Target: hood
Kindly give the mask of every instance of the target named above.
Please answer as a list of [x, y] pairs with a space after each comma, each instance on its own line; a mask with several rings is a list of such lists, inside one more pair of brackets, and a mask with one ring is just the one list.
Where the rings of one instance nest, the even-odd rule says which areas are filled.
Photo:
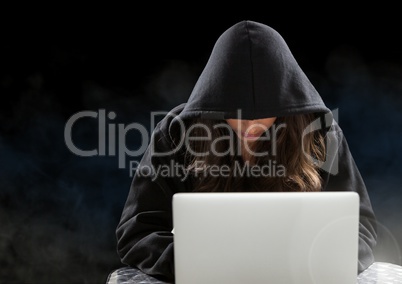
[[245, 20], [237, 23], [225, 31], [216, 42], [206, 65], [199, 77], [183, 110], [179, 115], [182, 119], [197, 117], [216, 119], [236, 118], [241, 119], [257, 119], [269, 117], [276, 117], [309, 112], [330, 112], [324, 104], [320, 96], [298, 64], [281, 35], [271, 27], [257, 22]]

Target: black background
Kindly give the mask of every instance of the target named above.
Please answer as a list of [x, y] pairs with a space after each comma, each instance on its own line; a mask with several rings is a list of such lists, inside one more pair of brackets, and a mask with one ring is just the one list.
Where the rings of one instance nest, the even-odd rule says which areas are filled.
[[[366, 182], [379, 223], [381, 242], [376, 250], [377, 260], [401, 264], [402, 229], [400, 225], [402, 198], [401, 188], [402, 90], [402, 45], [399, 40], [401, 24], [391, 6], [383, 11], [375, 8], [372, 13], [351, 11], [346, 7], [337, 11], [332, 8], [303, 14], [294, 6], [292, 15], [287, 9], [254, 9], [254, 13], [203, 12], [196, 9], [167, 11], [156, 13], [153, 9], [103, 6], [100, 10], [96, 6], [85, 9], [78, 7], [48, 7], [40, 12], [18, 9], [10, 16], [5, 9], [1, 30], [0, 77], [1, 107], [0, 120], [0, 283], [104, 283], [112, 270], [121, 266], [117, 255], [114, 231], [127, 195], [131, 179], [128, 167], [119, 168], [117, 155], [80, 157], [69, 150], [64, 140], [64, 127], [71, 116], [82, 111], [113, 111], [117, 118], [106, 120], [109, 125], [139, 123], [149, 127], [150, 111], [167, 111], [173, 106], [186, 100], [219, 35], [233, 24], [244, 19], [260, 21], [276, 29], [284, 37], [297, 60], [331, 109], [338, 110], [339, 120], [361, 173]], [[98, 120], [86, 117], [74, 126], [73, 141], [82, 149], [96, 149], [98, 138]], [[129, 132], [125, 141], [128, 149], [138, 149], [138, 133]]]

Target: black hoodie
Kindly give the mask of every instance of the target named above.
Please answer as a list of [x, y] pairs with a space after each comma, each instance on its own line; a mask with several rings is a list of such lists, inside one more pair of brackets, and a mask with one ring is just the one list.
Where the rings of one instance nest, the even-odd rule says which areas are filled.
[[[190, 118], [224, 119], [228, 118], [257, 119], [307, 113], [321, 114], [327, 141], [331, 144], [321, 175], [323, 182], [322, 191], [356, 191], [360, 197], [359, 259], [358, 272], [362, 271], [374, 262], [373, 251], [376, 241], [375, 217], [365, 185], [353, 159], [342, 131], [333, 118], [333, 113], [327, 108], [322, 99], [296, 61], [281, 35], [271, 28], [263, 24], [251, 21], [240, 21], [225, 31], [216, 42], [209, 59], [194, 88], [187, 102], [176, 107], [159, 123], [152, 134], [150, 143], [140, 162], [139, 169], [156, 169], [162, 165], [183, 164], [183, 151], [177, 149], [174, 143], [181, 132], [180, 121]], [[193, 191], [191, 179], [184, 179], [184, 173], [179, 170], [175, 176], [151, 176], [137, 173], [133, 179], [129, 194], [116, 231], [118, 253], [123, 263], [140, 269], [147, 274], [169, 280], [174, 279], [172, 204], [173, 193]], [[164, 156], [159, 153], [169, 153]]]

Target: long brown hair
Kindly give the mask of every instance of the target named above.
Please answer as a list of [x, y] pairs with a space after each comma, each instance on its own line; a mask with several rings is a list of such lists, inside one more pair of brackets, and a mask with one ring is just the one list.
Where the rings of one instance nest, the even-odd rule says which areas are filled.
[[[189, 142], [185, 157], [187, 169], [191, 172], [194, 179], [194, 191], [201, 192], [260, 191], [321, 191], [321, 184], [320, 169], [313, 160], [324, 161], [325, 155], [324, 135], [319, 131], [304, 132], [316, 117], [314, 114], [302, 114], [292, 116], [278, 117], [275, 123], [269, 130], [275, 130], [269, 141], [262, 139], [257, 140], [253, 152], [258, 153], [268, 153], [255, 158], [254, 166], [243, 162], [239, 153], [239, 140], [225, 121], [207, 120], [196, 119], [193, 124], [203, 125], [203, 127], [193, 127], [191, 137], [205, 137], [209, 138]], [[221, 127], [226, 123], [227, 127]], [[204, 153], [197, 155], [193, 153]]]

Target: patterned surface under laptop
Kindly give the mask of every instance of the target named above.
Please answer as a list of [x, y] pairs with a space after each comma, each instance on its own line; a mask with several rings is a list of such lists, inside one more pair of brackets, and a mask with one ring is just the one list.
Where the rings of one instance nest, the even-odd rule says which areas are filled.
[[[375, 262], [367, 269], [357, 276], [357, 284], [402, 284], [402, 266], [390, 263], [382, 262]], [[166, 284], [170, 282], [164, 282], [145, 274], [141, 272], [137, 269], [128, 267], [122, 267], [112, 272], [109, 276], [106, 284], [151, 284]]]
[[367, 269], [358, 275], [358, 279], [357, 283], [360, 284], [402, 284], [402, 266], [390, 263], [380, 262], [375, 262]]

